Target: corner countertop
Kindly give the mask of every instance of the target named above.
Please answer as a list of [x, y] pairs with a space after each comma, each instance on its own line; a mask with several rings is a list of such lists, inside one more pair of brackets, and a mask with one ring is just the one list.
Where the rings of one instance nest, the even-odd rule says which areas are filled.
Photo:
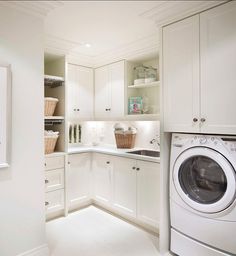
[[140, 160], [152, 162], [160, 163], [160, 157], [154, 157], [139, 155], [129, 153], [129, 151], [140, 150], [140, 149], [144, 149], [146, 148], [141, 148], [123, 149], [119, 149], [114, 146], [96, 146], [84, 145], [80, 145], [82, 146], [72, 147], [68, 149], [68, 154], [88, 153], [92, 152], [97, 153], [101, 153], [106, 154], [123, 157]]

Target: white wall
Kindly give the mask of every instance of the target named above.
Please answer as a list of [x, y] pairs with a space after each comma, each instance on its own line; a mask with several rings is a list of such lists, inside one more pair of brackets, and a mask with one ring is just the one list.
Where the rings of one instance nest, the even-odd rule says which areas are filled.
[[[135, 143], [135, 147], [147, 148], [152, 149], [158, 150], [159, 146], [156, 144], [150, 144], [150, 141], [154, 138], [160, 133], [159, 128], [159, 121], [105, 121], [107, 122], [99, 121], [89, 121], [87, 122], [79, 122], [82, 127], [82, 135], [81, 139], [83, 144], [90, 145], [94, 142], [98, 143], [102, 146], [116, 146], [115, 138], [114, 133], [114, 127], [113, 129], [115, 123], [121, 123], [126, 129], [130, 126], [137, 128], [137, 133]], [[69, 145], [72, 146], [74, 145]]]
[[[19, 12], [0, 6], [0, 63], [7, 63], [11, 64], [12, 70], [12, 145], [11, 168], [0, 171], [0, 256], [13, 256], [21, 254], [34, 248], [43, 246], [45, 242], [44, 202], [43, 143], [43, 37], [43, 22], [37, 18], [27, 16], [27, 14]], [[44, 255], [35, 253], [34, 255]]]

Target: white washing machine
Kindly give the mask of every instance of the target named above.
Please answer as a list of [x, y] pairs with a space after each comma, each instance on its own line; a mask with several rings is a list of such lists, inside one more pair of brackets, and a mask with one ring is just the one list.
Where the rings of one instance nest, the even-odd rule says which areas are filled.
[[236, 255], [236, 171], [236, 137], [228, 136], [214, 136], [206, 135], [178, 134], [172, 134], [170, 168], [170, 208], [171, 230], [171, 251], [180, 256], [223, 256]]

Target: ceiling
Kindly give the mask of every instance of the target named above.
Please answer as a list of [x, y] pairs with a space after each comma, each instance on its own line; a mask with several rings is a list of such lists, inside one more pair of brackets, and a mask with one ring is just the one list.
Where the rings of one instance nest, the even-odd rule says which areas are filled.
[[[45, 51], [51, 54], [46, 56], [53, 56], [52, 54], [67, 55], [75, 59], [80, 60], [81, 65], [97, 66], [103, 64], [119, 59], [135, 59], [151, 56], [157, 56], [159, 47], [159, 27], [164, 24], [193, 14], [216, 5], [225, 1], [4, 1], [0, 1], [0, 5], [7, 5], [18, 9], [44, 18], [45, 22]], [[85, 46], [90, 43], [90, 47]]]

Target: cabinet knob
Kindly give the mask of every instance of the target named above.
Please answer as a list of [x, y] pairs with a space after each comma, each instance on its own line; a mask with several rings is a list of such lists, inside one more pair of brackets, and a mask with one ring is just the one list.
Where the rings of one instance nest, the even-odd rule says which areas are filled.
[[76, 111], [76, 109], [73, 109], [73, 111]]
[[109, 111], [110, 110], [106, 108], [105, 111]]
[[49, 180], [45, 179], [45, 184], [49, 183]]
[[198, 122], [198, 118], [193, 118], [193, 122]]
[[110, 161], [105, 162], [108, 164], [110, 164]]
[[44, 164], [45, 168], [47, 165], [45, 162]]
[[135, 166], [131, 168], [134, 170], [137, 168]]
[[205, 122], [207, 120], [205, 118], [201, 118], [200, 120], [201, 122]]
[[77, 109], [77, 111], [80, 111], [80, 109]]
[[141, 170], [139, 169], [141, 168], [136, 168], [137, 171]]
[[49, 205], [49, 202], [46, 201], [45, 204], [45, 206]]
[[69, 160], [68, 163], [69, 164], [70, 164]]

